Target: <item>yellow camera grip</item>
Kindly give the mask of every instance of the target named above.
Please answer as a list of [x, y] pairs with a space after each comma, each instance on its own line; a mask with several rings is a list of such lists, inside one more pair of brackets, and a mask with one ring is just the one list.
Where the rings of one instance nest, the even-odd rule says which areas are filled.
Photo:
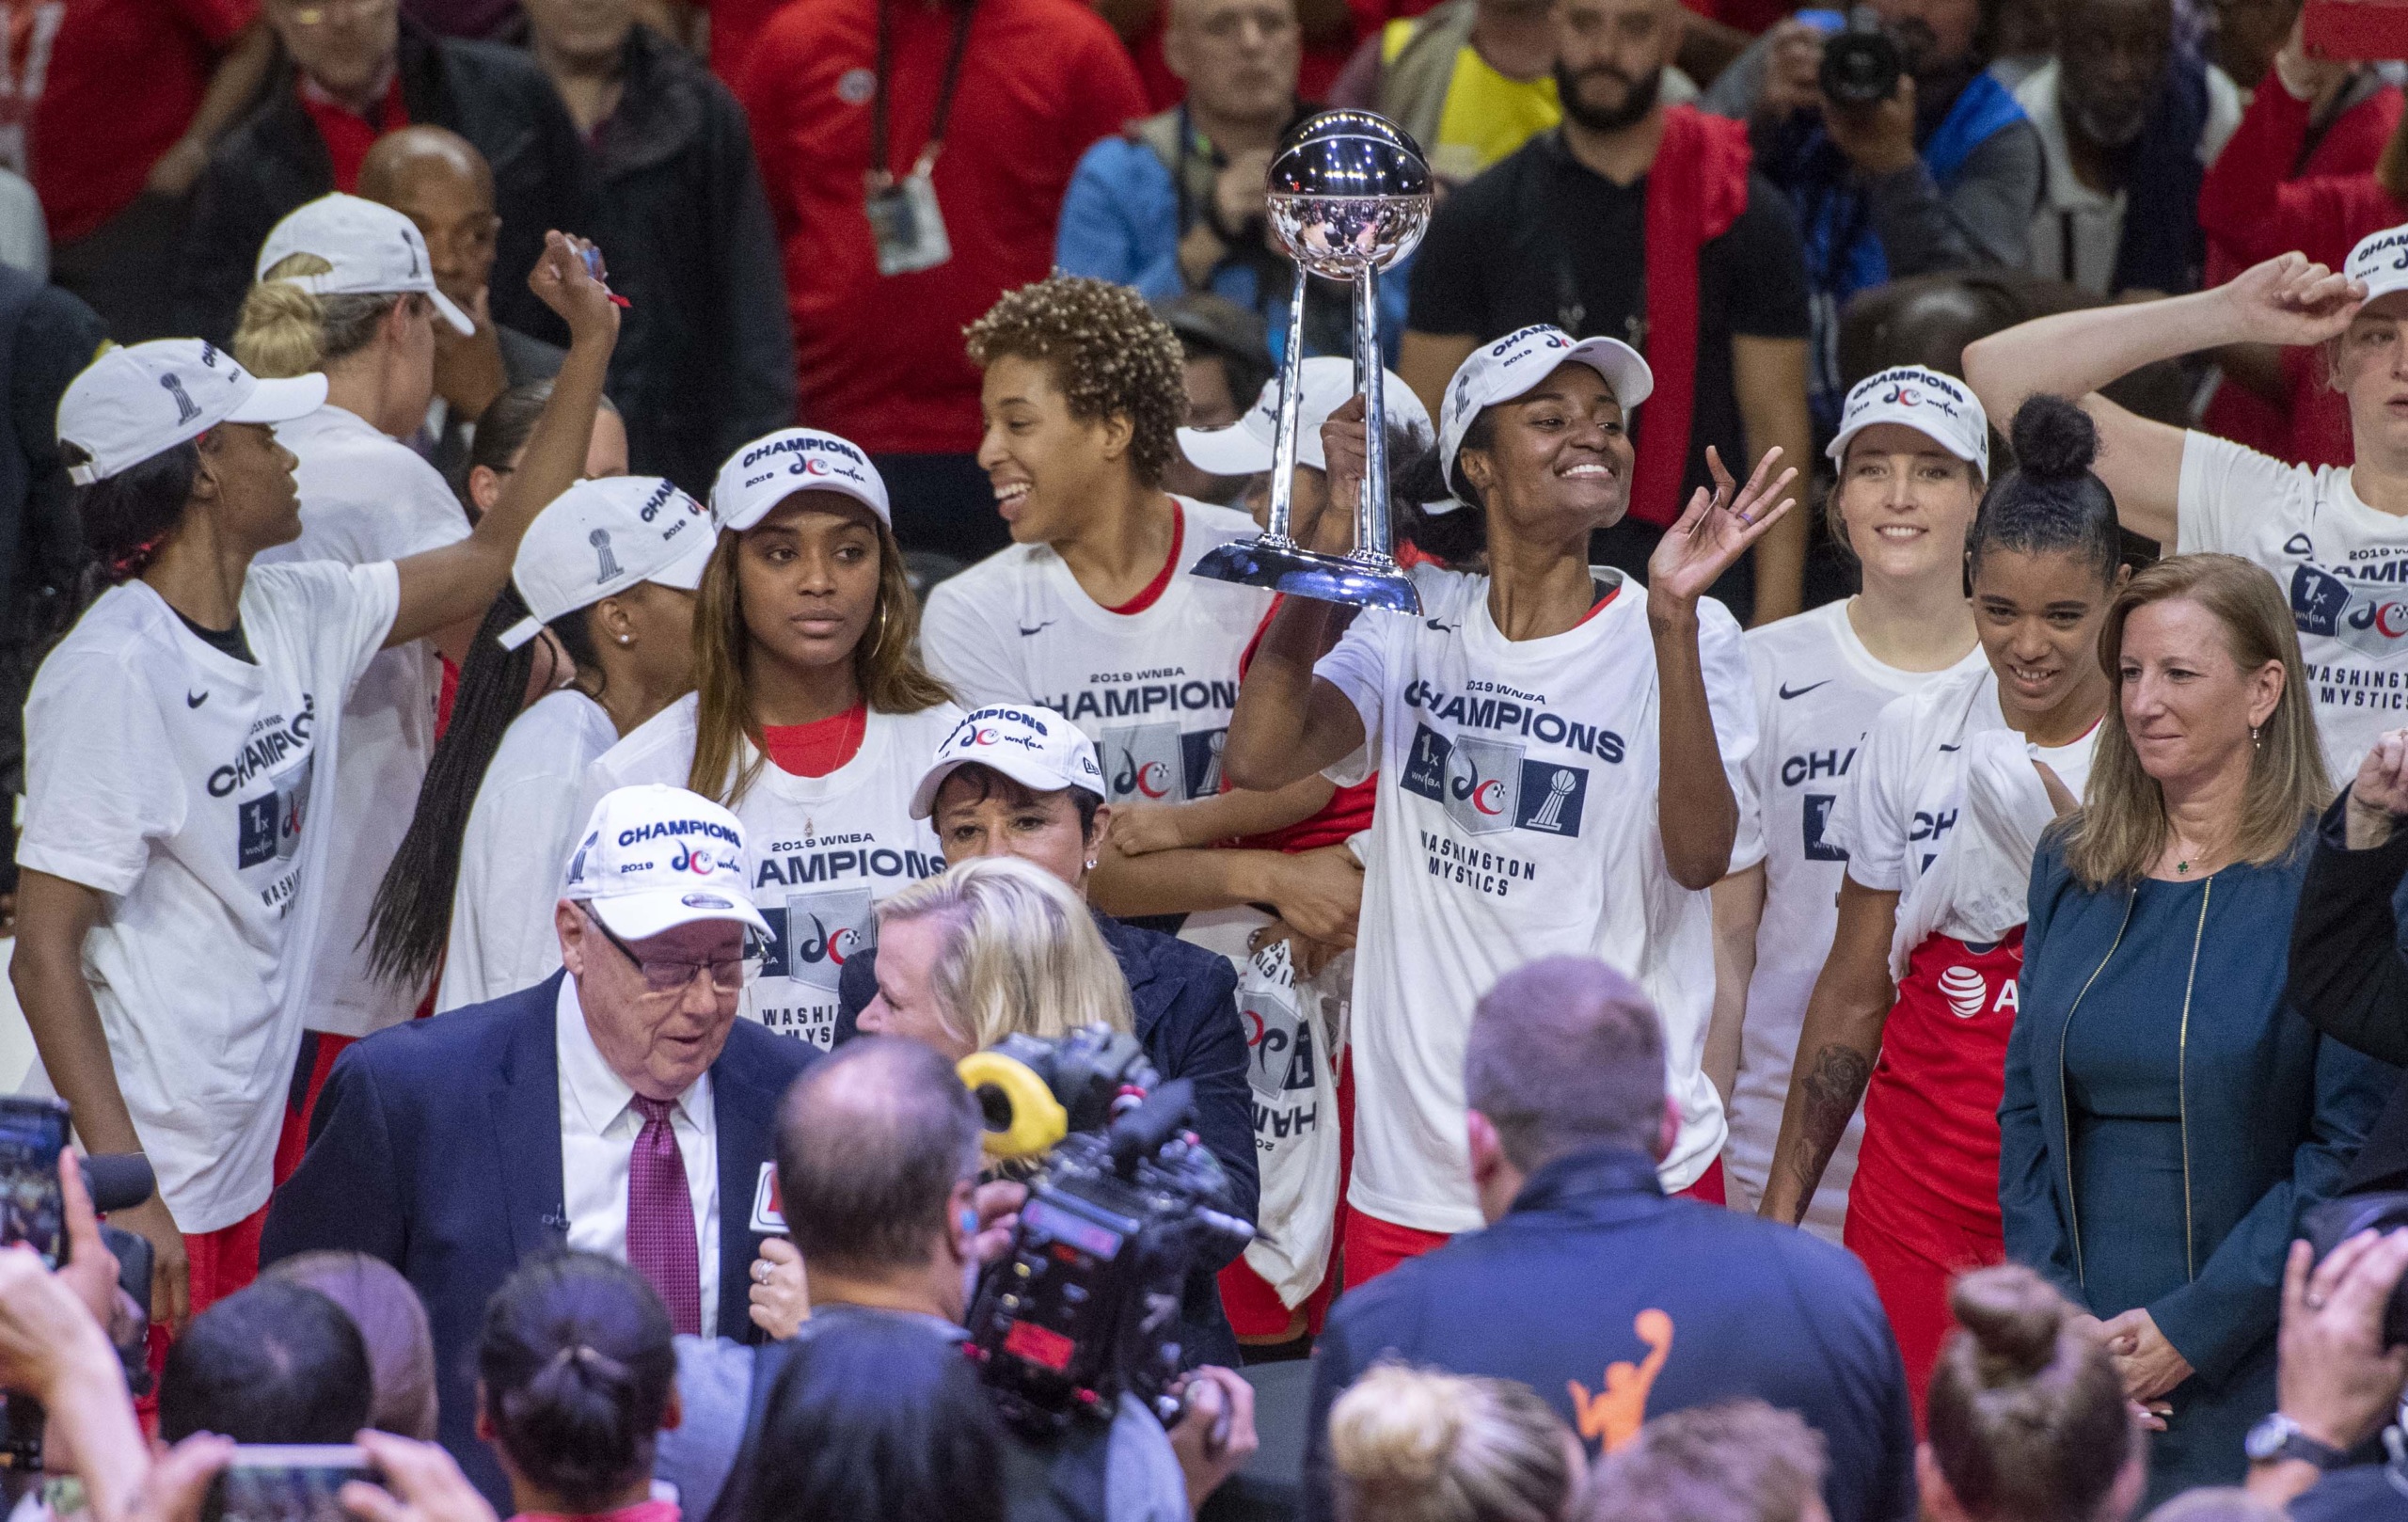
[[984, 1150], [992, 1158], [1010, 1159], [1032, 1156], [1047, 1151], [1067, 1134], [1068, 1114], [1040, 1076], [1023, 1063], [991, 1050], [974, 1053], [958, 1062], [957, 1074], [974, 1096], [991, 1087], [1008, 1105], [1012, 1123], [1004, 1131], [988, 1130], [983, 1136]]

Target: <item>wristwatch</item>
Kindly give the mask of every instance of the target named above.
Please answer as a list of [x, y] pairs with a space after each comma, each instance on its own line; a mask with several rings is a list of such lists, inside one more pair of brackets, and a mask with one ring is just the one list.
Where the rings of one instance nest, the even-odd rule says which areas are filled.
[[2306, 1435], [2295, 1420], [2277, 1410], [2261, 1419], [2249, 1431], [2244, 1441], [2245, 1455], [2255, 1464], [2296, 1461], [2307, 1463], [2323, 1472], [2340, 1467], [2347, 1457], [2345, 1451]]

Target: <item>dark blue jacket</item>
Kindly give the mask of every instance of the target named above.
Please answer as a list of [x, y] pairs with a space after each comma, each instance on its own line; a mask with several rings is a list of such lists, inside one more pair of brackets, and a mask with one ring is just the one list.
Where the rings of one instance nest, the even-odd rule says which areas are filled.
[[[509, 1488], [497, 1462], [474, 1435], [473, 1353], [488, 1300], [522, 1260], [562, 1243], [566, 1231], [555, 1027], [562, 972], [537, 986], [495, 1001], [380, 1031], [340, 1056], [313, 1113], [309, 1149], [298, 1169], [274, 1197], [261, 1244], [262, 1264], [315, 1249], [355, 1249], [389, 1262], [408, 1278], [426, 1306], [436, 1356], [440, 1440], [498, 1509], [509, 1506]], [[819, 1055], [815, 1048], [738, 1019], [710, 1073], [719, 1166], [720, 1266], [718, 1326], [722, 1336], [750, 1338], [749, 1273], [759, 1244], [749, 1224], [761, 1165], [774, 1161], [774, 1112], [790, 1082]]]
[[[1259, 1167], [1255, 1143], [1247, 1036], [1235, 1003], [1236, 971], [1225, 957], [1161, 932], [1134, 927], [1099, 913], [1093, 918], [1131, 987], [1133, 1032], [1163, 1080], [1187, 1078], [1194, 1083], [1197, 1112], [1196, 1134], [1226, 1170], [1234, 1213], [1254, 1222], [1259, 1207]], [[1187, 1362], [1237, 1367], [1243, 1356], [1220, 1303], [1213, 1276], [1224, 1263], [1212, 1263], [1191, 1276], [1181, 1306]], [[839, 1045], [856, 1035], [858, 1016], [877, 993], [874, 947], [848, 959], [839, 980], [840, 1009], [832, 1040]]]
[[[2309, 852], [2304, 848], [2270, 867], [2228, 866], [2211, 880], [2181, 1064], [2182, 1114], [2188, 1156], [2187, 1212], [2197, 1273], [2192, 1281], [2146, 1308], [2162, 1334], [2211, 1387], [2221, 1385], [2274, 1337], [2285, 1259], [2300, 1210], [2336, 1193], [2396, 1078], [2393, 1070], [2320, 1034], [2285, 1001], [2288, 942]], [[2083, 988], [2117, 944], [2134, 896], [2129, 884], [2088, 890], [2068, 870], [2058, 835], [2042, 844], [2033, 869], [2019, 1008], [2009, 1043], [2001, 1112], [2001, 1205], [2006, 1255], [2049, 1276], [2076, 1304], [2087, 1304], [2071, 1213], [2063, 1063], [2066, 1031]]]
[[1317, 1344], [1306, 1460], [1307, 1518], [1323, 1522], [1333, 1514], [1326, 1441], [1327, 1413], [1338, 1395], [1384, 1355], [1456, 1372], [1517, 1379], [1540, 1392], [1578, 1431], [1592, 1452], [1627, 1436], [1646, 1417], [1732, 1398], [1755, 1397], [1797, 1412], [1825, 1435], [1830, 1459], [1824, 1497], [1834, 1522], [1900, 1522], [1916, 1514], [1914, 1429], [1897, 1344], [1865, 1272], [1851, 1255], [1807, 1233], [1719, 1207], [1665, 1197], [1647, 1156], [1611, 1146], [1579, 1149], [1536, 1170], [1501, 1220], [1401, 1266], [1339, 1298]]

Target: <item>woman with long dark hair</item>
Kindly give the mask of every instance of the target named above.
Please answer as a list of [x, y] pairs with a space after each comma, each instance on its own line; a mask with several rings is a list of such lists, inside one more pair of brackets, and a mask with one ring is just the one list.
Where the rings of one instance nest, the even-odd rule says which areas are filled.
[[319, 910], [325, 849], [346, 821], [323, 802], [342, 733], [344, 698], [374, 653], [476, 617], [505, 583], [520, 537], [541, 505], [576, 479], [616, 335], [616, 312], [571, 239], [554, 233], [531, 284], [571, 325], [574, 343], [521, 468], [467, 539], [394, 563], [259, 565], [256, 557], [301, 532], [293, 455], [275, 443], [274, 423], [307, 415], [325, 397], [325, 381], [261, 382], [199, 341], [164, 341], [105, 355], [69, 389], [60, 415], [87, 537], [114, 582], [43, 664], [28, 703], [28, 802], [13, 977], [50, 1079], [74, 1110], [79, 1135], [93, 1150], [147, 1152], [160, 1181], [157, 1198], [117, 1214], [154, 1245], [153, 1316], [166, 1326], [251, 1277], [302, 1021], [299, 979]]
[[477, 1435], [492, 1447], [510, 1482], [514, 1510], [519, 1517], [610, 1518], [614, 1522], [679, 1522], [677, 1503], [652, 1498], [653, 1453], [660, 1431], [680, 1421], [673, 1321], [648, 1281], [623, 1262], [590, 1252], [558, 1251], [531, 1260], [515, 1271], [488, 1305], [477, 1349]]
[[587, 769], [582, 803], [620, 786], [650, 782], [688, 787], [735, 811], [753, 846], [753, 896], [770, 927], [761, 975], [748, 989], [744, 1012], [772, 1029], [826, 1046], [833, 1040], [843, 959], [875, 936], [872, 903], [943, 868], [932, 827], [911, 813], [911, 792], [926, 763], [962, 716], [944, 686], [928, 674], [916, 651], [918, 610], [892, 529], [885, 485], [865, 455], [848, 440], [808, 429], [787, 429], [751, 443], [725, 463], [710, 498], [717, 544], [703, 577], [694, 611], [693, 691], [622, 739]]
[[2023, 867], [2039, 832], [2082, 789], [2110, 685], [2096, 658], [2096, 637], [2121, 576], [2113, 499], [2088, 468], [2096, 438], [2086, 417], [2068, 401], [2041, 397], [2027, 403], [2011, 426], [2018, 466], [1986, 493], [1965, 546], [1983, 664], [1884, 707], [1862, 741], [1823, 834], [1847, 856], [1830, 947], [1807, 1006], [1760, 1213], [1791, 1224], [1802, 1219], [1861, 1099], [1865, 1128], [1842, 1240], [1865, 1261], [1896, 1333], [1916, 1404], [1949, 1325], [1948, 1285], [1954, 1274], [2000, 1261], [1997, 1103], [2023, 946]]
[[[694, 594], [713, 548], [704, 507], [662, 479], [621, 476], [578, 484], [544, 510], [521, 545], [512, 584], [489, 610], [465, 662], [449, 728], [438, 745], [408, 831], [378, 892], [370, 934], [378, 975], [415, 989], [442, 966], [437, 1011], [485, 1002], [540, 982], [559, 965], [555, 892], [582, 818], [577, 808], [586, 766], [689, 689]], [[549, 674], [564, 660], [567, 681], [520, 711], [524, 693], [555, 686]]]
[[[1437, 447], [1399, 474], [1394, 494], [1415, 503], [1450, 497], [1454, 511], [1411, 520], [1423, 548], [1448, 563], [1414, 568], [1421, 617], [1366, 612], [1290, 597], [1274, 616], [1243, 685], [1226, 755], [1234, 784], [1272, 791], [1324, 772], [1341, 785], [1380, 775], [1365, 881], [1354, 1016], [1356, 1144], [1345, 1227], [1348, 1287], [1482, 1223], [1466, 1163], [1461, 1054], [1474, 1001], [1504, 970], [1546, 954], [1581, 952], [1630, 968], [1663, 1011], [1680, 1132], [1660, 1170], [1664, 1187], [1719, 1193], [1723, 1111], [1699, 1063], [1712, 1002], [1713, 953], [1707, 889], [1725, 875], [1740, 833], [1740, 771], [1756, 739], [1751, 684], [1736, 621], [1704, 592], [1790, 505], [1771, 451], [1743, 488], [1722, 471], [1717, 492], [1700, 492], [1656, 548], [1646, 588], [1588, 562], [1591, 534], [1626, 513], [1634, 454], [1625, 419], [1654, 386], [1646, 362], [1624, 343], [1534, 325], [1478, 351], [1447, 386]], [[1323, 429], [1333, 500], [1347, 501], [1363, 468], [1363, 403], [1338, 410]]]

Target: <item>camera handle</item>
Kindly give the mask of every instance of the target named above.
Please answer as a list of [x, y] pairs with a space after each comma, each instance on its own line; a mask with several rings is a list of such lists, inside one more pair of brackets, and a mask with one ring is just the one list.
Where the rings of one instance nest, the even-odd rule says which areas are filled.
[[1187, 1125], [1195, 1112], [1194, 1081], [1182, 1078], [1162, 1083], [1144, 1102], [1114, 1121], [1107, 1135], [1115, 1171], [1124, 1179], [1133, 1178], [1139, 1161], [1153, 1156]]

